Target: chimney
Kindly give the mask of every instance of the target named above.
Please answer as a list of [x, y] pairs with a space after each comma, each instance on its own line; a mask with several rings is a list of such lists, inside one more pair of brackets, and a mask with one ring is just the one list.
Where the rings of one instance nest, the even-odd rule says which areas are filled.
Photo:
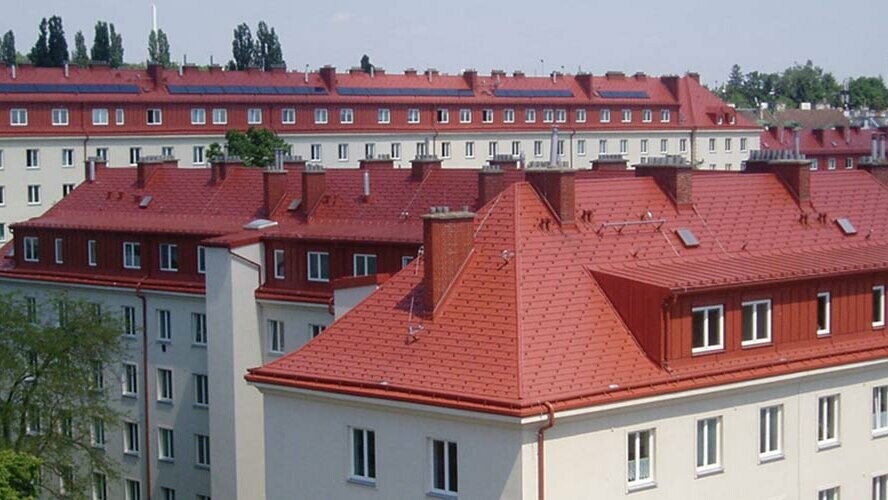
[[509, 154], [498, 154], [488, 161], [490, 165], [499, 167], [502, 170], [518, 170], [518, 165], [519, 159]]
[[220, 65], [216, 64], [210, 64], [208, 67], [208, 72], [211, 74], [217, 73], [221, 71], [222, 69]]
[[584, 73], [579, 73], [574, 77], [577, 83], [586, 95], [590, 97], [594, 96], [593, 91], [593, 83], [592, 85], [593, 76], [589, 73], [582, 72]]
[[96, 177], [96, 173], [98, 168], [105, 168], [107, 165], [107, 161], [98, 157], [88, 157], [85, 162], [85, 173], [84, 177], [86, 182], [91, 183], [95, 181]]
[[417, 76], [417, 70], [414, 68], [406, 68], [404, 71], [404, 75], [413, 77]]
[[794, 151], [796, 155], [800, 155], [800, 149], [801, 131], [799, 128], [795, 128], [794, 131]]
[[302, 156], [290, 156], [288, 155], [283, 158], [283, 169], [290, 171], [300, 171], [304, 170], [307, 162], [303, 158]]
[[224, 181], [227, 177], [229, 170], [232, 166], [244, 166], [240, 158], [236, 156], [224, 156], [210, 162], [211, 178], [211, 182], [214, 183]]
[[319, 73], [322, 80], [329, 91], [332, 91], [335, 86], [335, 81], [336, 71], [335, 67], [329, 65], [325, 65], [320, 69]]
[[478, 180], [478, 206], [480, 207], [486, 204], [502, 192], [504, 185], [504, 172], [500, 165], [491, 163], [490, 165], [484, 165], [479, 173]]
[[592, 161], [592, 170], [597, 171], [628, 171], [628, 161], [622, 154], [601, 154], [598, 158]]
[[64, 77], [67, 78], [70, 76], [69, 65], [70, 64], [66, 61], [63, 66], [63, 69]]
[[478, 74], [476, 70], [472, 69], [467, 69], [463, 71], [463, 77], [466, 83], [470, 89], [475, 90], [477, 86], [478, 80]]
[[692, 182], [692, 167], [682, 156], [668, 156], [659, 158], [650, 158], [647, 163], [634, 165], [636, 177], [652, 177], [660, 188], [673, 202], [678, 210], [689, 209], [693, 207]]
[[325, 180], [325, 170], [321, 165], [313, 164], [308, 164], [302, 174], [302, 198], [301, 202], [303, 214], [307, 216], [311, 214], [322, 197], [326, 189]]
[[195, 73], [199, 71], [197, 64], [193, 63], [185, 63], [187, 64], [183, 64], [182, 68], [183, 74], [191, 74]]
[[784, 150], [770, 150], [766, 151], [752, 151], [743, 171], [749, 173], [773, 173], [780, 179], [786, 188], [794, 197], [800, 206], [810, 201], [810, 183], [811, 161], [806, 159], [804, 155]]
[[145, 188], [152, 177], [158, 169], [165, 168], [178, 168], [178, 162], [174, 157], [158, 156], [146, 156], [139, 159], [137, 166], [137, 180], [136, 184], [138, 188]]
[[647, 75], [643, 72], [639, 72], [634, 73], [634, 78], [638, 81], [646, 81], [647, 77]]
[[421, 181], [424, 179], [428, 172], [434, 169], [440, 169], [442, 165], [442, 161], [435, 155], [421, 155], [423, 156], [418, 156], [413, 160], [411, 160], [412, 180]]
[[287, 67], [285, 62], [280, 63], [271, 65], [270, 69], [271, 73], [276, 74], [285, 74], [287, 71]]
[[886, 158], [886, 134], [882, 133], [880, 136], [879, 161], [885, 162]]
[[562, 225], [572, 226], [575, 222], [575, 170], [568, 168], [546, 166], [530, 165], [525, 171], [525, 178], [544, 199], [550, 207]]
[[878, 134], [874, 133], [871, 137], [872, 142], [871, 145], [871, 154], [870, 156], [873, 161], [877, 161], [879, 158], [878, 146], [879, 140]]
[[825, 129], [821, 128], [816, 128], [812, 130], [812, 132], [813, 136], [820, 146], [824, 146]]
[[605, 78], [608, 80], [623, 80], [625, 79], [625, 75], [623, 72], [619, 71], [607, 71], [605, 74]]
[[363, 170], [374, 169], [394, 169], [394, 160], [388, 155], [379, 155], [371, 158], [366, 158], [359, 160], [359, 168]]
[[845, 143], [850, 145], [850, 128], [845, 125], [836, 125], [835, 128], [836, 132], [842, 136]]
[[161, 84], [162, 75], [163, 71], [163, 67], [160, 63], [152, 62], [147, 65], [147, 73], [150, 78], [155, 86], [157, 86]]
[[700, 74], [696, 72], [688, 72], [686, 76], [693, 80], [699, 84], [700, 82]]
[[362, 171], [363, 177], [363, 190], [362, 195], [365, 202], [369, 200], [371, 192], [370, 187], [370, 171], [366, 169]]
[[422, 216], [423, 222], [423, 261], [425, 284], [424, 297], [425, 309], [433, 314], [462, 268], [472, 250], [474, 241], [474, 213], [465, 210], [458, 212], [450, 212], [448, 207], [433, 207], [430, 213]]
[[263, 197], [265, 213], [269, 218], [286, 193], [287, 187], [287, 173], [283, 166], [284, 152], [282, 149], [275, 149], [275, 162], [263, 172]]
[[670, 75], [668, 76], [661, 76], [660, 79], [661, 83], [665, 86], [675, 100], [679, 99], [679, 83], [680, 79], [678, 76]]

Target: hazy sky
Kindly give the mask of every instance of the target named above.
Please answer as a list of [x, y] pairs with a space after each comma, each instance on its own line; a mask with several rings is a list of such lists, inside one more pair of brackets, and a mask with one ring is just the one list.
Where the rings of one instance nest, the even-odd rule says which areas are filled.
[[663, 74], [697, 70], [708, 84], [725, 80], [733, 62], [748, 70], [778, 71], [791, 64], [811, 59], [838, 77], [888, 74], [888, 0], [743, 0], [727, 2], [719, 0], [596, 0], [576, 1], [478, 0], [474, 1], [374, 0], [35, 0], [3, 0], [9, 4], [0, 23], [0, 30], [14, 29], [19, 51], [26, 53], [35, 41], [40, 17], [61, 14], [71, 49], [75, 31], [83, 30], [90, 47], [94, 22], [100, 18], [112, 21], [123, 35], [127, 61], [143, 60], [147, 57], [146, 42], [151, 26], [151, 4], [157, 4], [159, 26], [167, 32], [176, 61], [186, 54], [189, 62], [208, 63], [211, 55], [218, 64], [230, 60], [232, 31], [237, 24], [247, 21], [253, 31], [257, 22], [264, 19], [279, 32], [285, 59], [291, 69], [333, 64], [341, 70], [358, 64], [362, 54], [368, 53], [375, 64], [391, 71], [431, 67], [451, 73], [470, 66], [484, 73], [493, 68], [540, 73], [562, 68], [573, 73], [579, 68], [599, 74], [609, 70]]

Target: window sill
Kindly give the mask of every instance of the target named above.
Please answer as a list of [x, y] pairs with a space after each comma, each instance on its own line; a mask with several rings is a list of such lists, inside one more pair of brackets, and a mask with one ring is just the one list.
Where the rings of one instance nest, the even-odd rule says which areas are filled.
[[125, 451], [122, 453], [126, 456], [135, 458], [139, 458], [139, 452], [135, 451]]
[[131, 399], [136, 399], [138, 398], [138, 394], [136, 393], [123, 393], [122, 396], [122, 398]]
[[452, 493], [440, 491], [430, 491], [426, 493], [428, 497], [436, 498], [446, 500], [454, 500], [458, 498], [458, 493]]
[[885, 328], [885, 323], [873, 323], [871, 327], [875, 330], [881, 330]]
[[158, 398], [157, 403], [171, 406], [173, 405], [173, 401], [170, 399], [159, 399]]
[[841, 443], [837, 440], [833, 440], [835, 441], [819, 442], [817, 444], [817, 451], [823, 451], [831, 449], [840, 447]]
[[376, 481], [375, 479], [353, 476], [347, 479], [347, 483], [368, 487], [376, 487]]
[[817, 331], [816, 334], [818, 338], [828, 338], [831, 336], [831, 332], [828, 330], [824, 331]]
[[209, 465], [199, 464], [195, 464], [195, 466], [194, 466], [196, 469], [209, 471], [210, 470], [210, 466]]
[[207, 344], [205, 343], [197, 343], [193, 342], [190, 347], [197, 348], [207, 349]]
[[173, 458], [159, 457], [158, 460], [158, 462], [170, 464], [174, 464], [175, 463], [175, 459]]
[[170, 339], [157, 339], [156, 343], [161, 344], [170, 345], [172, 342], [172, 340]]
[[209, 406], [208, 404], [197, 403], [193, 403], [193, 408], [201, 410], [206, 410], [210, 407]]
[[701, 478], [717, 474], [724, 473], [724, 468], [720, 465], [716, 466], [713, 466], [705, 468], [700, 468], [696, 469], [695, 476], [697, 478]]
[[129, 334], [125, 333], [121, 335], [122, 338], [127, 339], [133, 341], [138, 340], [138, 336], [134, 334]]
[[723, 346], [719, 346], [715, 347], [708, 347], [692, 349], [692, 356], [698, 356], [710, 354], [715, 353], [724, 352], [725, 350]]
[[767, 339], [747, 341], [741, 342], [741, 348], [745, 349], [748, 348], [753, 348], [765, 346], [772, 345], [772, 342], [770, 338]]
[[646, 480], [648, 481], [639, 482], [628, 484], [627, 488], [627, 492], [629, 493], [655, 488], [657, 485], [656, 481], [650, 480]]
[[782, 460], [785, 458], [785, 454], [782, 452], [777, 453], [763, 454], [759, 454], [759, 464], [763, 464]]
[[888, 427], [885, 428], [875, 429], [871, 431], [872, 438], [877, 439], [875, 438], [880, 438], [888, 436]]

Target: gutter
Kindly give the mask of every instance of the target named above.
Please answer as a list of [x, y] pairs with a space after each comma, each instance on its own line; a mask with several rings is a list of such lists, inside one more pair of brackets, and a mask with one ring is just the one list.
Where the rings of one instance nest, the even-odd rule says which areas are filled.
[[142, 345], [142, 358], [143, 368], [142, 372], [143, 386], [144, 420], [144, 458], [146, 493], [146, 498], [150, 499], [152, 489], [151, 484], [150, 419], [148, 362], [147, 298], [141, 288], [143, 283], [149, 276], [145, 276], [137, 285], [135, 289], [135, 295], [140, 299], [142, 307], [142, 322], [143, 326]]
[[553, 405], [547, 401], [543, 403], [547, 411], [548, 416], [547, 423], [539, 428], [537, 434], [538, 460], [538, 500], [545, 500], [545, 432], [555, 426], [555, 411]]

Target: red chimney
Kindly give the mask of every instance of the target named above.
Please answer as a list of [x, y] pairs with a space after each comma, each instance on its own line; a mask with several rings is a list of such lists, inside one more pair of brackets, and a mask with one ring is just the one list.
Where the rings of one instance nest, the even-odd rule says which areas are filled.
[[90, 157], [86, 159], [84, 166], [85, 167], [84, 176], [86, 182], [94, 182], [96, 178], [96, 173], [99, 168], [103, 168], [107, 167], [107, 160], [99, 157]]
[[283, 168], [289, 171], [303, 171], [305, 168], [307, 162], [300, 156], [286, 156], [283, 160]]
[[593, 95], [593, 87], [592, 83], [593, 77], [590, 73], [578, 73], [575, 77], [576, 82], [581, 88], [587, 96], [592, 97]]
[[692, 208], [693, 204], [692, 187], [692, 167], [682, 157], [669, 156], [661, 158], [651, 158], [648, 163], [634, 165], [636, 177], [652, 177], [661, 189], [673, 202], [679, 210]]
[[437, 156], [431, 155], [419, 156], [413, 160], [411, 160], [412, 178], [414, 180], [419, 181], [423, 180], [428, 172], [433, 169], [440, 169], [442, 164], [441, 160]]
[[772, 173], [776, 175], [800, 205], [810, 202], [810, 183], [811, 161], [806, 159], [803, 155], [791, 151], [781, 150], [771, 150], [767, 151], [753, 151], [746, 163], [744, 173]]
[[477, 86], [478, 80], [478, 74], [476, 70], [472, 69], [466, 69], [463, 73], [463, 77], [466, 83], [470, 89], [475, 90]]
[[150, 78], [155, 86], [162, 84], [163, 66], [162, 64], [152, 62], [148, 64], [147, 69], [147, 73]]
[[136, 184], [138, 188], [145, 188], [156, 171], [161, 168], [178, 168], [178, 162], [175, 158], [160, 156], [147, 156], [140, 158], [137, 167], [137, 179]]
[[287, 187], [287, 172], [283, 166], [283, 151], [276, 154], [274, 165], [268, 167], [263, 173], [263, 199], [266, 216], [270, 218], [276, 208], [283, 198], [286, 193]]
[[816, 141], [822, 146], [824, 145], [825, 130], [821, 128], [816, 128], [812, 130], [812, 133]]
[[512, 155], [506, 154], [498, 154], [487, 162], [491, 165], [495, 165], [499, 167], [503, 170], [507, 170], [510, 169], [514, 170], [518, 169], [518, 159]]
[[386, 155], [384, 156], [376, 156], [378, 157], [360, 159], [359, 162], [360, 169], [394, 169], [394, 160], [390, 156]]
[[474, 213], [466, 211], [452, 212], [446, 207], [433, 207], [430, 213], [422, 216], [424, 241], [423, 260], [425, 284], [424, 302], [426, 311], [433, 313], [444, 297], [465, 263], [473, 247], [474, 231]]
[[326, 189], [325, 182], [325, 171], [323, 167], [319, 165], [309, 164], [302, 173], [302, 199], [301, 203], [303, 214], [309, 216], [313, 211], [323, 195]]
[[334, 66], [326, 65], [319, 70], [321, 78], [328, 90], [332, 91], [335, 86], [335, 82], [336, 70]]
[[661, 82], [667, 89], [675, 100], [679, 99], [679, 86], [680, 78], [677, 76], [671, 75], [669, 76], [661, 76], [660, 78]]
[[562, 225], [573, 225], [575, 221], [575, 170], [569, 168], [551, 167], [532, 167], [525, 170], [525, 178], [548, 204]]
[[480, 207], [486, 204], [500, 193], [504, 187], [503, 170], [499, 165], [493, 164], [482, 166], [478, 179], [478, 206]]
[[628, 160], [623, 155], [615, 154], [611, 155], [603, 154], [596, 159], [592, 161], [592, 170], [597, 171], [628, 171]]

